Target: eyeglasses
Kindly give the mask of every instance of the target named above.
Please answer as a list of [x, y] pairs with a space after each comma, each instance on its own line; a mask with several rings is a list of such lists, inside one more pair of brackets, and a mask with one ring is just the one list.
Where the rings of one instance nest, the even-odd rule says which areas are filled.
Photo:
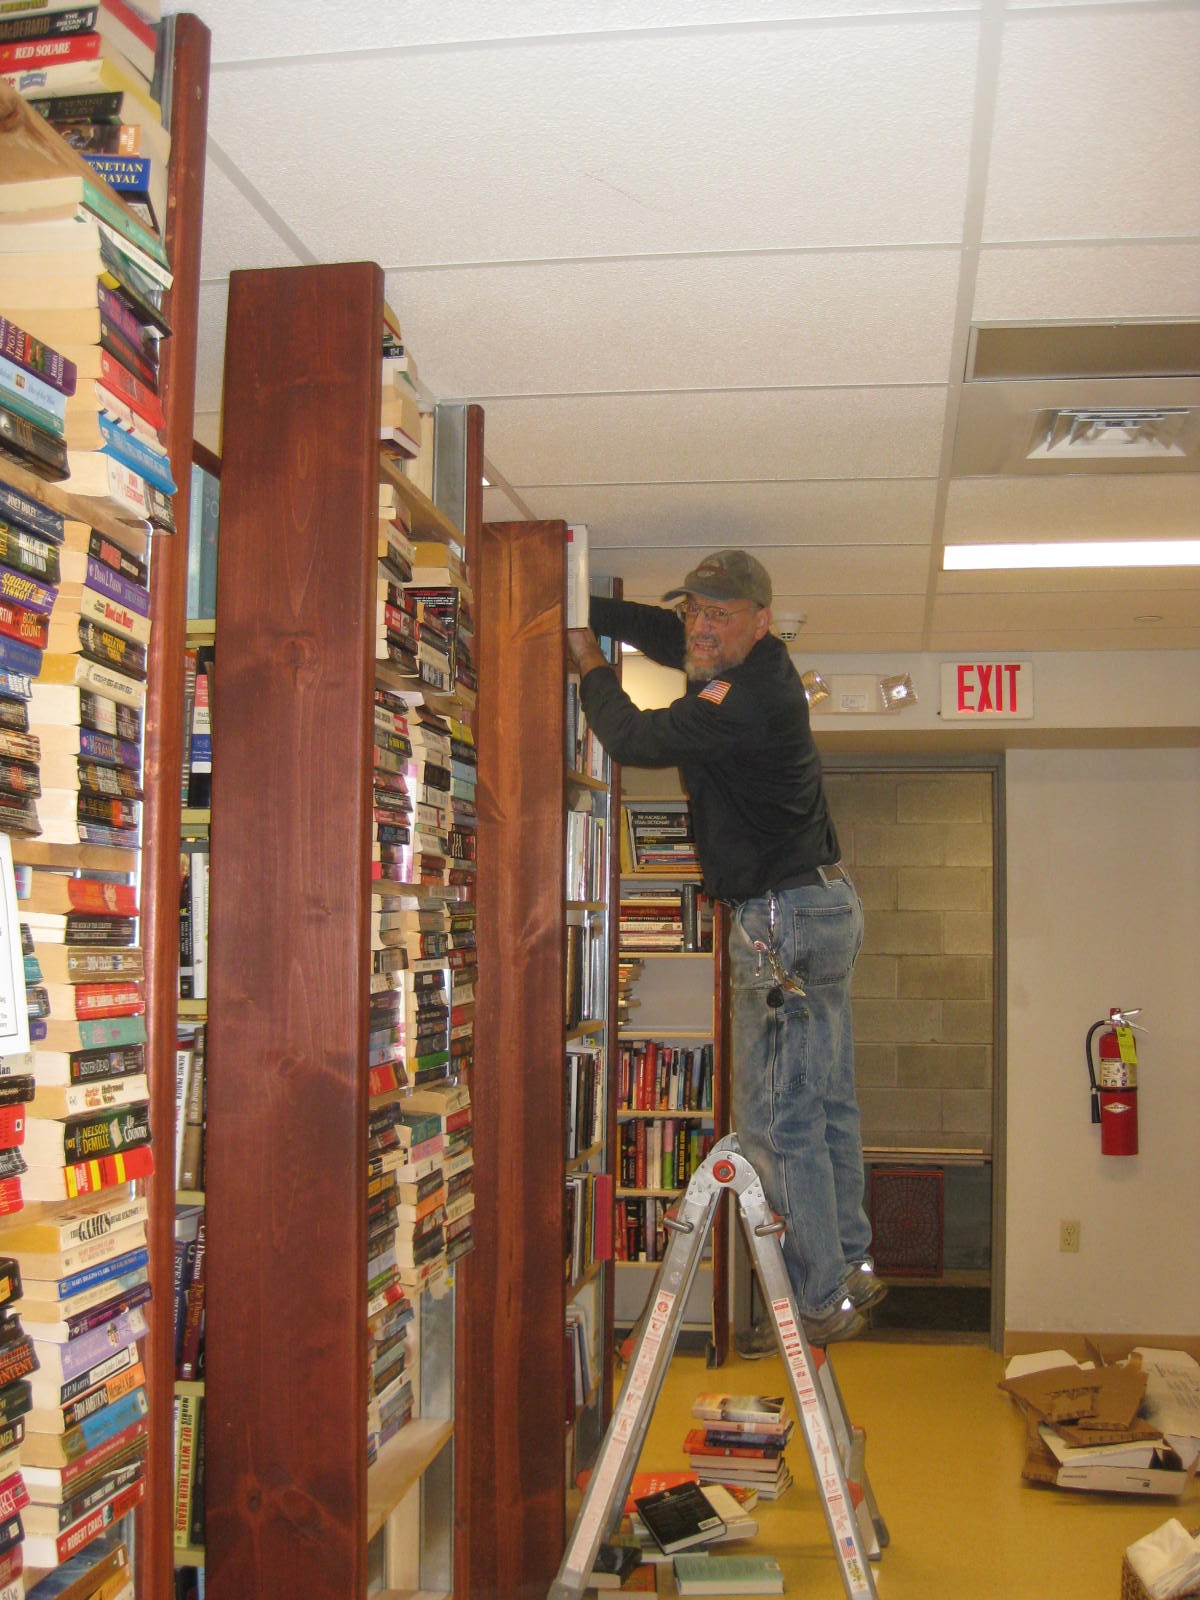
[[719, 627], [727, 625], [735, 616], [745, 614], [748, 608], [743, 606], [735, 610], [713, 605], [702, 605], [690, 600], [680, 603], [676, 608], [676, 613], [684, 623], [694, 622], [702, 616], [708, 622]]

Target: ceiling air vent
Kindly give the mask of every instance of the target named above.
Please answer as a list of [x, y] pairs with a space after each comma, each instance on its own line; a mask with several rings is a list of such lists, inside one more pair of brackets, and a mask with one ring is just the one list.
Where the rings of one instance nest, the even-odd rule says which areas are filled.
[[1129, 460], [1160, 461], [1185, 459], [1195, 453], [1200, 439], [1200, 409], [1186, 406], [1052, 409], [1037, 412], [1027, 460]]

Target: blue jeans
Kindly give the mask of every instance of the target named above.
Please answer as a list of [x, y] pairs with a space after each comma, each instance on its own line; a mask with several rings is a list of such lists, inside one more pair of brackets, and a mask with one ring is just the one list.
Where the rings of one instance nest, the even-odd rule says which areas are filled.
[[[864, 913], [850, 879], [832, 879], [743, 902], [732, 908], [729, 939], [732, 999], [732, 1111], [741, 1150], [759, 1174], [769, 1204], [784, 1222], [783, 1253], [800, 1311], [821, 1316], [841, 1303], [847, 1270], [869, 1259], [871, 1228], [863, 1207], [864, 1179], [859, 1112], [855, 1092], [850, 992], [852, 970], [862, 944]], [[756, 942], [777, 951], [783, 970], [796, 976], [806, 991], [803, 996], [780, 988]], [[775, 906], [774, 930], [769, 919], [772, 900]]]

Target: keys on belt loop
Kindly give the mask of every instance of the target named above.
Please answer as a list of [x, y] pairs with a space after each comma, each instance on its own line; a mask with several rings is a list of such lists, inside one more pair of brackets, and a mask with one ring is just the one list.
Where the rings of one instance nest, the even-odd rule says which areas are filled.
[[790, 973], [784, 968], [776, 946], [776, 926], [778, 903], [775, 895], [772, 891], [768, 897], [768, 916], [770, 943], [755, 939], [754, 946], [756, 954], [756, 976], [761, 975], [764, 957], [774, 986], [767, 993], [767, 1004], [775, 1009], [782, 1004], [784, 992], [804, 996], [805, 990], [794, 974]]

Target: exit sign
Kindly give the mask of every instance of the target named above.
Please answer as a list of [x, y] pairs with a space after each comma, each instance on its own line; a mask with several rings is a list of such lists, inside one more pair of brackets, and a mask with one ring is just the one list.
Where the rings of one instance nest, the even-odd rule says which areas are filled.
[[1031, 661], [1011, 662], [984, 662], [962, 661], [941, 664], [941, 718], [977, 721], [1003, 719], [1030, 719], [1033, 715], [1033, 665]]

